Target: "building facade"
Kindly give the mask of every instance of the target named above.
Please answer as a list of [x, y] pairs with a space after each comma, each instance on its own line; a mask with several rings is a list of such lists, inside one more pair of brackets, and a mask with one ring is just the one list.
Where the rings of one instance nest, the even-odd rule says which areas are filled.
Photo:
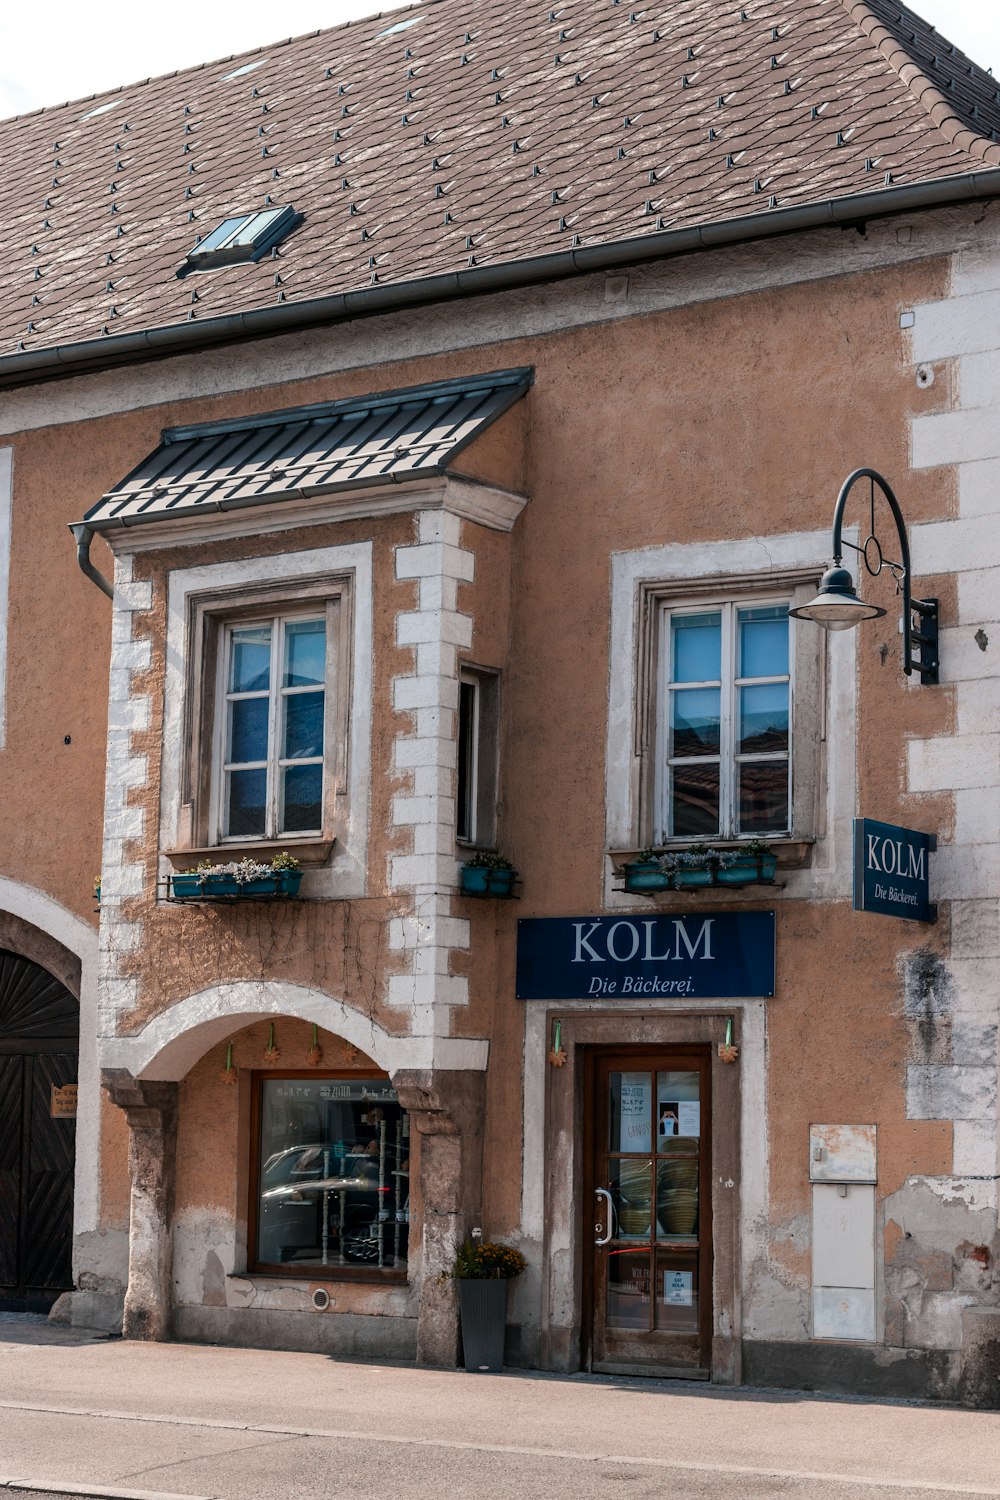
[[[793, 99], [800, 164], [786, 201], [760, 203], [768, 113], [704, 130], [746, 173], [752, 225], [699, 163], [677, 228], [666, 200], [641, 245], [591, 196], [567, 229], [586, 249], [550, 247], [509, 183], [496, 179], [522, 239], [507, 246], [496, 201], [477, 208], [498, 248], [483, 257], [466, 191], [464, 281], [442, 257], [431, 218], [359, 284], [356, 260], [384, 232], [370, 110], [403, 78], [405, 127], [433, 138], [434, 68], [475, 66], [498, 96], [531, 48], [485, 5], [468, 34], [445, 3], [296, 44], [281, 68], [343, 90], [299, 115], [328, 131], [351, 202], [337, 252], [317, 270], [306, 252], [331, 190], [290, 172], [305, 221], [219, 261], [208, 228], [252, 201], [199, 147], [211, 190], [198, 265], [180, 220], [161, 275], [125, 244], [118, 333], [97, 292], [82, 315], [69, 295], [0, 359], [5, 549], [1, 930], [8, 1016], [0, 1000], [0, 1104], [31, 1127], [8, 1135], [5, 1295], [126, 1332], [454, 1364], [460, 1349], [451, 1262], [471, 1231], [519, 1244], [529, 1268], [511, 1292], [507, 1358], [515, 1364], [998, 1402], [997, 1039], [1000, 867], [996, 593], [1000, 150], [987, 129], [988, 85], [872, 9], [831, 4], [723, 15], [674, 88], [699, 93], [698, 126], [746, 97], [717, 70], [737, 43], [776, 99]], [[833, 505], [844, 475], [862, 465], [887, 477], [906, 512], [915, 596], [941, 601], [938, 682], [903, 675], [897, 571], [853, 577], [885, 616], [841, 633], [799, 618], [830, 562]], [[204, 78], [181, 74], [55, 123], [49, 110], [22, 127], [68, 163], [125, 160], [122, 221], [140, 239], [159, 179], [135, 174], [158, 98], [172, 101], [177, 150], [211, 125]], [[928, 833], [933, 924], [854, 909], [856, 818]], [[638, 57], [629, 17], [590, 6], [557, 27], [571, 72]], [[559, 220], [558, 156], [513, 85], [502, 152], [543, 162], [545, 203]], [[233, 61], [224, 79], [267, 133], [292, 93], [264, 57]], [[302, 884], [222, 887], [188, 870], [289, 854]], [[861, 483], [844, 517], [849, 544], [897, 546], [880, 497]], [[496, 850], [517, 868], [516, 900], [462, 893], [460, 866]], [[841, 71], [840, 123], [812, 148], [825, 43]], [[669, 889], [637, 892], [625, 873], [650, 848], [680, 859]], [[639, 154], [648, 197], [652, 159], [694, 127], [673, 105]], [[258, 173], [288, 172], [280, 129], [253, 138]], [[611, 161], [629, 160], [640, 109], [600, 137]], [[906, 872], [888, 834], [872, 851], [887, 884]], [[768, 854], [741, 884], [734, 861], [755, 838]], [[602, 183], [596, 150], [562, 192]], [[441, 142], [447, 200], [468, 180]], [[64, 250], [37, 297], [72, 274]], [[973, 91], [941, 112], [951, 74]], [[372, 47], [386, 68], [365, 93]], [[65, 1101], [79, 1057], [78, 1114]], [[88, 879], [101, 868], [99, 923]]]

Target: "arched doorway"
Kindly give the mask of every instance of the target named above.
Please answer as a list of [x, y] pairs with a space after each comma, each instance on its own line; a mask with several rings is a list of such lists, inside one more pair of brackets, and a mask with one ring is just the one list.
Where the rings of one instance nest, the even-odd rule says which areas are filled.
[[58, 1295], [72, 1286], [72, 1246], [75, 1131], [75, 1089], [78, 1063], [79, 1005], [68, 989], [41, 966], [10, 951], [0, 949], [0, 1310], [47, 1311]]

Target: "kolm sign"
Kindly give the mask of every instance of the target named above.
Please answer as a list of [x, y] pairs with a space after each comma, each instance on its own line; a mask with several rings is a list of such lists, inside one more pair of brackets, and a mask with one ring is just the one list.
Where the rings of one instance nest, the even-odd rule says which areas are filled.
[[523, 919], [518, 922], [516, 998], [560, 1000], [596, 997], [626, 1001], [658, 997], [724, 998], [773, 996], [775, 977], [775, 914], [767, 912], [669, 914], [650, 917], [619, 917]]
[[854, 819], [854, 909], [933, 924], [937, 918], [937, 908], [929, 900], [929, 856], [937, 847], [936, 836], [868, 819]]

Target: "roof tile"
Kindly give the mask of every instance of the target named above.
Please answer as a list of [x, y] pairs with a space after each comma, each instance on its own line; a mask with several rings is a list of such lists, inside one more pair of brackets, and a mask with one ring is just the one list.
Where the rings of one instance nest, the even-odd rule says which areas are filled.
[[[963, 174], [1000, 162], [1000, 102], [996, 82], [897, 0], [664, 0], [639, 8], [609, 0], [520, 0], [437, 0], [5, 122], [0, 127], [9, 188], [0, 265], [0, 356], [80, 341], [296, 301], [459, 270], [527, 257], [863, 192], [885, 181], [914, 182]], [[175, 275], [192, 243], [228, 215], [266, 206], [290, 202], [306, 219], [275, 255], [253, 265], [219, 267], [181, 280]]]

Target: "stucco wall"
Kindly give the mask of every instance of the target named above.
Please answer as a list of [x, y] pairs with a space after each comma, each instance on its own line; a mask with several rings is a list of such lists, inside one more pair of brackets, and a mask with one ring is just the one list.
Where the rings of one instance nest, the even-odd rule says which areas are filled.
[[[518, 1234], [525, 1193], [516, 1141], [530, 1159], [543, 1148], [523, 1112], [526, 1073], [545, 1064], [525, 1049], [525, 1008], [512, 999], [516, 917], [601, 912], [609, 889], [604, 835], [609, 681], [634, 665], [610, 659], [612, 555], [669, 543], [757, 542], [766, 560], [768, 536], [826, 531], [840, 478], [861, 462], [891, 477], [914, 529], [919, 592], [940, 596], [944, 626], [942, 686], [924, 689], [901, 677], [897, 604], [888, 578], [865, 584], [888, 614], [855, 636], [857, 811], [994, 851], [939, 858], [941, 922], [924, 931], [848, 909], [849, 847], [817, 847], [813, 857], [835, 873], [824, 898], [778, 891], [778, 985], [753, 1062], [763, 1215], [744, 1237], [744, 1333], [752, 1341], [808, 1339], [811, 1225], [806, 1132], [817, 1118], [879, 1123], [879, 1207], [890, 1269], [899, 1261], [899, 1196], [990, 1162], [986, 1125], [915, 1107], [916, 1069], [961, 1065], [934, 999], [921, 1011], [919, 976], [930, 967], [995, 959], [995, 841], [963, 836], [976, 815], [955, 765], [981, 748], [955, 736], [983, 734], [977, 672], [992, 658], [965, 640], [989, 614], [990, 583], [975, 567], [975, 533], [957, 562], [944, 544], [964, 518], [986, 514], [980, 475], [947, 466], [994, 461], [978, 451], [910, 447], [957, 401], [976, 409], [950, 361], [972, 349], [969, 332], [922, 346], [921, 313], [953, 295], [949, 257], [907, 258], [909, 241], [886, 228], [864, 245], [818, 237], [812, 260], [792, 246], [754, 265], [729, 255], [635, 277], [642, 296], [573, 313], [574, 325], [519, 335], [541, 304], [512, 310], [476, 345], [452, 328], [453, 348], [392, 362], [381, 343], [382, 364], [158, 405], [13, 436], [15, 541], [39, 567], [47, 555], [27, 532], [28, 506], [40, 505], [50, 550], [65, 519], [68, 476], [79, 512], [145, 455], [165, 425], [232, 416], [519, 364], [535, 366], [533, 391], [461, 458], [462, 471], [530, 497], [510, 535], [446, 517], [392, 516], [137, 555], [121, 572], [136, 608], [121, 646], [149, 642], [126, 671], [125, 693], [147, 701], [137, 730], [126, 729], [126, 753], [145, 760], [140, 785], [127, 795], [123, 860], [141, 867], [139, 885], [122, 891], [123, 941], [110, 937], [105, 1037], [134, 1037], [185, 997], [225, 984], [291, 982], [363, 1014], [394, 1038], [422, 1035], [489, 1043], [483, 1213], [490, 1232]], [[155, 904], [165, 605], [169, 570], [199, 560], [258, 556], [371, 540], [374, 608], [371, 805], [366, 898], [276, 911], [187, 911]], [[522, 901], [508, 906], [464, 900], [444, 888], [457, 851], [438, 845], [454, 814], [450, 763], [421, 778], [416, 740], [454, 740], [449, 694], [462, 658], [503, 670], [499, 844], [523, 874]], [[71, 651], [52, 654], [61, 708], [78, 703], [92, 718], [86, 788], [67, 801], [71, 837], [85, 850], [98, 809], [102, 724], [92, 696], [106, 669], [104, 601], [72, 573], [70, 549], [61, 543], [61, 582], [78, 608]], [[186, 1129], [211, 1092], [218, 1045], [188, 1075], [189, 1113], [181, 1112], [178, 1225], [185, 1305], [195, 1306], [207, 1256], [197, 1216], [232, 1193], [232, 1150], [199, 1161], [197, 1192], [183, 1162]], [[903, 1333], [899, 1283], [879, 1284], [879, 1322], [890, 1342], [921, 1348], [957, 1348], [967, 1273], [945, 1314], [911, 1295]], [[24, 632], [12, 650], [9, 695], [13, 780], [0, 786], [0, 819], [38, 791]], [[965, 1240], [979, 1248], [996, 1230], [977, 1197], [927, 1231], [927, 1244], [950, 1257]], [[434, 658], [399, 632], [435, 591], [420, 578], [443, 579], [434, 617], [452, 633]], [[108, 1140], [105, 1221], [121, 1224], [121, 1155]], [[984, 1045], [995, 1077], [995, 994], [987, 990]], [[441, 697], [418, 708], [399, 684], [420, 679]], [[441, 731], [424, 735], [419, 717], [442, 710]], [[913, 344], [899, 319], [918, 308]], [[409, 348], [434, 344], [410, 328]], [[39, 762], [48, 775], [60, 743]], [[540, 1315], [519, 1300], [526, 1326]], [[935, 359], [933, 383], [916, 371]], [[830, 747], [846, 726], [828, 723]]]

